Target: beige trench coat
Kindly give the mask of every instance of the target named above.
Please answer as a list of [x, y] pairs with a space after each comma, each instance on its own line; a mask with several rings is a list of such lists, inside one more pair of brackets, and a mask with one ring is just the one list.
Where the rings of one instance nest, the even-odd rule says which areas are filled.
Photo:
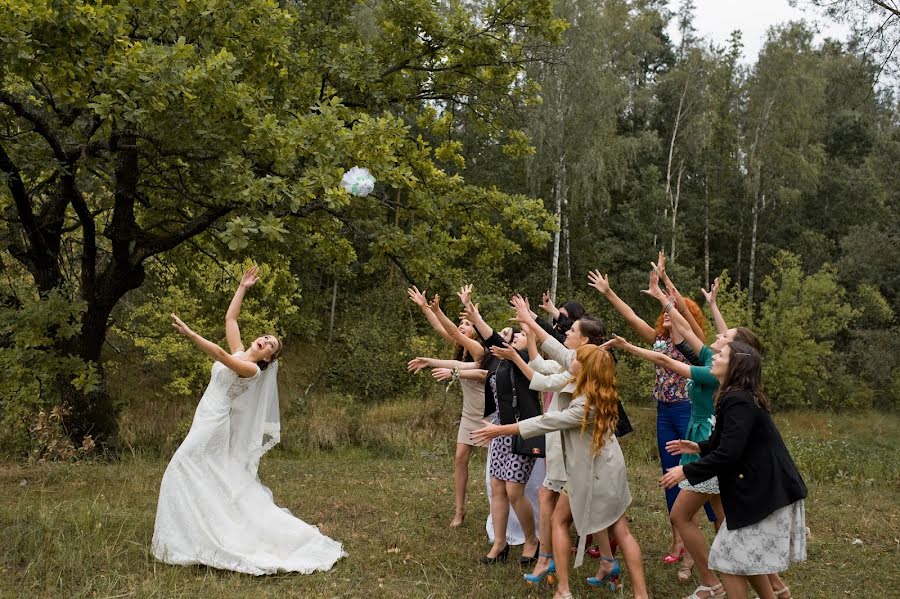
[[[537, 357], [528, 364], [535, 372], [530, 385], [530, 389], [541, 392], [553, 392], [553, 396], [546, 412], [552, 412], [559, 411], [559, 396], [569, 382], [571, 375], [555, 361]], [[557, 431], [545, 434], [545, 453], [546, 479], [566, 483], [565, 465], [563, 459], [561, 434]]]
[[[570, 504], [579, 540], [575, 566], [580, 566], [583, 560], [587, 534], [608, 528], [622, 516], [631, 502], [624, 457], [614, 433], [609, 435], [599, 455], [594, 456], [591, 446], [592, 428], [581, 431], [585, 400], [583, 396], [572, 399], [571, 393], [558, 393], [559, 411], [549, 411], [544, 415], [519, 422], [520, 434], [527, 438], [555, 431], [561, 431], [563, 461], [565, 466]], [[542, 346], [549, 356], [568, 368], [575, 354], [551, 337]]]

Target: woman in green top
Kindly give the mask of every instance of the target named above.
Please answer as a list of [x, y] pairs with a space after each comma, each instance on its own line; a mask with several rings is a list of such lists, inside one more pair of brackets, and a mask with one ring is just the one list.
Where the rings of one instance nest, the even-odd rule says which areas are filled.
[[[718, 380], [709, 372], [713, 356], [733, 340], [740, 340], [760, 350], [760, 345], [756, 335], [744, 327], [728, 329], [716, 305], [717, 279], [710, 291], [704, 294], [711, 307], [718, 331], [717, 339], [709, 346], [705, 345], [678, 311], [673, 309], [669, 296], [674, 295], [677, 291], [664, 272], [660, 273], [655, 265], [649, 289], [644, 292], [658, 299], [672, 320], [672, 338], [677, 347], [692, 361], [691, 365], [675, 360], [664, 354], [634, 346], [621, 337], [616, 337], [606, 344], [611, 347], [618, 347], [691, 380], [689, 391], [691, 406], [691, 416], [685, 439], [697, 442], [708, 440], [713, 428], [714, 395], [718, 387]], [[718, 481], [714, 478], [694, 486], [683, 484], [670, 516], [698, 570], [701, 584], [687, 599], [723, 598], [725, 594], [715, 574], [708, 566], [708, 548], [706, 541], [695, 520], [695, 515], [708, 500], [712, 506], [719, 524], [725, 517], [719, 497]], [[681, 465], [696, 460], [699, 456], [682, 454]], [[669, 294], [664, 293], [659, 286], [660, 275], [665, 282]]]

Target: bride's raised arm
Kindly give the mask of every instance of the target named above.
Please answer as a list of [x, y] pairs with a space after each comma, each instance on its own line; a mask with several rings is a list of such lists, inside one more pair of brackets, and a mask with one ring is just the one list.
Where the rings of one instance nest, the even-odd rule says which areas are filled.
[[256, 282], [258, 278], [258, 266], [254, 265], [245, 271], [238, 287], [225, 315], [225, 325], [226, 339], [232, 354], [244, 350], [237, 321], [246, 290], [253, 286]]
[[186, 337], [201, 349], [205, 353], [215, 360], [220, 362], [240, 376], [247, 378], [254, 376], [258, 368], [255, 363], [237, 357], [227, 352], [220, 346], [206, 339], [192, 330], [174, 314], [171, 315], [173, 328]]

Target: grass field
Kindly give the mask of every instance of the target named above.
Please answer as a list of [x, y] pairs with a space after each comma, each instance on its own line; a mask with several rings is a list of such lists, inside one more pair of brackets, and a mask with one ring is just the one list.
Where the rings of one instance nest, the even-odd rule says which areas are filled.
[[[158, 489], [166, 460], [134, 454], [113, 463], [47, 464], [25, 465], [0, 462], [0, 597], [159, 597], [255, 598], [260, 597], [551, 597], [550, 590], [524, 587], [516, 561], [489, 568], [475, 562], [487, 550], [484, 523], [488, 508], [483, 489], [483, 452], [471, 465], [469, 513], [465, 525], [456, 531], [446, 528], [452, 509], [452, 430], [446, 430], [447, 440], [416, 446], [403, 443], [403, 423], [395, 423], [391, 438], [362, 447], [348, 447], [327, 451], [308, 450], [296, 443], [286, 443], [287, 449], [272, 452], [264, 461], [260, 478], [273, 489], [278, 502], [344, 543], [349, 555], [327, 574], [254, 577], [207, 569], [173, 567], [156, 562], [149, 553]], [[780, 427], [808, 483], [809, 562], [793, 567], [785, 576], [796, 597], [900, 597], [900, 419], [895, 415], [867, 414], [852, 417], [798, 413], [778, 416]], [[648, 408], [629, 408], [637, 432], [624, 443], [634, 502], [628, 513], [634, 533], [644, 551], [646, 571], [653, 598], [670, 598], [688, 595], [695, 585], [679, 585], [673, 568], [659, 563], [669, 541], [662, 493], [656, 486], [654, 412]], [[573, 589], [577, 597], [613, 596], [612, 592], [591, 590], [581, 581], [592, 573], [589, 559], [577, 573]], [[617, 596], [630, 596], [627, 582]]]

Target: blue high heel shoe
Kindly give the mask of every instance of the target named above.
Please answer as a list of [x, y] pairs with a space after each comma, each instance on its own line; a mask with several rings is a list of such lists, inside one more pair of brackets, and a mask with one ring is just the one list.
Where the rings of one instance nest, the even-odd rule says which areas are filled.
[[556, 571], [555, 564], [552, 558], [552, 554], [544, 553], [539, 553], [537, 556], [550, 558], [548, 568], [538, 576], [530, 573], [523, 575], [525, 582], [530, 585], [540, 584], [546, 579], [548, 584], [552, 585], [555, 581], [555, 575]]
[[615, 591], [616, 589], [620, 572], [620, 566], [618, 562], [615, 558], [610, 558], [601, 556], [600, 559], [604, 561], [611, 562], [613, 565], [613, 569], [602, 578], [592, 577], [587, 578], [586, 581], [589, 586], [600, 587], [607, 586], [611, 591]]

